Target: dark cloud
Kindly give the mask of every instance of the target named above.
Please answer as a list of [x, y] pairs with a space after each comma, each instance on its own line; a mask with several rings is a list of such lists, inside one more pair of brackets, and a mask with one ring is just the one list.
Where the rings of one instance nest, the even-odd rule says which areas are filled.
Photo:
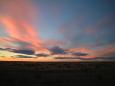
[[115, 52], [113, 51], [114, 52], [109, 52], [103, 55], [104, 56], [110, 59], [114, 58], [113, 59], [115, 58]]
[[51, 50], [53, 54], [66, 54], [65, 50], [64, 49], [57, 46], [55, 46], [50, 49]]
[[34, 51], [29, 49], [25, 49], [21, 50], [22, 49], [16, 50], [18, 49], [13, 49], [12, 52], [24, 54], [33, 55], [35, 52]]
[[19, 55], [14, 56], [17, 58], [32, 58], [34, 57], [30, 56]]
[[46, 57], [50, 55], [42, 53], [40, 54], [36, 54], [36, 56], [41, 57]]
[[6, 50], [4, 48], [0, 48], [0, 50]]
[[73, 55], [80, 56], [87, 56], [88, 54], [88, 53], [76, 52], [72, 53]]
[[112, 57], [104, 58], [104, 60], [115, 60], [115, 55]]

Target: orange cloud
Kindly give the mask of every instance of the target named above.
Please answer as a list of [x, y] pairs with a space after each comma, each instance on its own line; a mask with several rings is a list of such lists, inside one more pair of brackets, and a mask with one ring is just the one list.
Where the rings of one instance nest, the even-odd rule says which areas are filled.
[[48, 51], [45, 47], [44, 49], [43, 43], [39, 35], [35, 29], [33, 24], [31, 23], [35, 20], [33, 19], [36, 19], [38, 15], [37, 16], [38, 9], [37, 11], [31, 0], [9, 0], [11, 1], [7, 0], [1, 0], [0, 6], [3, 10], [2, 12], [1, 10], [0, 16], [1, 14], [0, 21], [5, 27], [5, 29], [9, 36], [9, 38], [13, 39], [16, 43], [17, 40], [23, 42], [28, 43], [32, 46], [29, 46], [34, 49], [36, 51], [41, 50], [39, 49], [43, 50], [47, 50]]
[[100, 49], [95, 51], [94, 54], [98, 57], [111, 57], [112, 54], [115, 54], [115, 45], [113, 44], [114, 45], [109, 45], [104, 48]]

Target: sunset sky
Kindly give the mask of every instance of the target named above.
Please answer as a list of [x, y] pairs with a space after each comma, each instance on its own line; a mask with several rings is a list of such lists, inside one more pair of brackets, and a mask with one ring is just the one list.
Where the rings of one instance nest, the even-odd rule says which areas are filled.
[[[97, 56], [101, 56], [106, 57], [104, 56], [113, 57], [115, 56], [115, 0], [0, 0], [0, 45], [3, 46], [9, 46], [13, 45], [18, 46], [33, 45], [38, 48], [47, 47], [47, 48], [51, 47], [58, 46], [64, 49], [68, 49], [69, 51], [73, 51], [87, 53], [97, 57]], [[5, 43], [6, 41], [4, 38], [8, 39], [10, 43]], [[16, 23], [15, 25], [12, 24], [15, 24], [10, 22], [12, 21]], [[19, 29], [15, 29], [14, 27], [18, 28]], [[32, 30], [29, 29], [31, 26]], [[29, 28], [27, 29], [24, 28]], [[42, 43], [42, 47], [41, 46]]]

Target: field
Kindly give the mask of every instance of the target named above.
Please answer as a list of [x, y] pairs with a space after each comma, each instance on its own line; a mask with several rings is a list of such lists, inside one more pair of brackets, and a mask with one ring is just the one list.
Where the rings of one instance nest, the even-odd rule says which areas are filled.
[[115, 62], [113, 61], [104, 61], [97, 62], [99, 61], [87, 62], [83, 61], [77, 62], [14, 62], [16, 61], [12, 62], [2, 61], [0, 63], [0, 78], [1, 84], [5, 84], [3, 86], [7, 85], [14, 86], [31, 86], [29, 85], [36, 86], [47, 86], [45, 85], [54, 86], [62, 86], [74, 84], [82, 84], [86, 83], [90, 84], [94, 86], [103, 86], [101, 85], [108, 86], [113, 86], [112, 82], [115, 78]]

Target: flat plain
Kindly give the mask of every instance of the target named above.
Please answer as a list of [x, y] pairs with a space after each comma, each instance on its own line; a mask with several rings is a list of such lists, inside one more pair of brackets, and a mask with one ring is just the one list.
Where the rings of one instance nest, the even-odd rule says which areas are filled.
[[82, 84], [86, 83], [90, 84], [94, 86], [103, 86], [101, 85], [108, 86], [113, 86], [112, 81], [115, 80], [115, 62], [113, 61], [92, 61], [87, 62], [89, 61], [69, 62], [28, 62], [12, 61], [1, 61], [0, 64], [0, 83], [8, 86], [8, 85], [17, 86], [40, 86], [44, 85], [57, 86], [62, 86], [74, 84]]

